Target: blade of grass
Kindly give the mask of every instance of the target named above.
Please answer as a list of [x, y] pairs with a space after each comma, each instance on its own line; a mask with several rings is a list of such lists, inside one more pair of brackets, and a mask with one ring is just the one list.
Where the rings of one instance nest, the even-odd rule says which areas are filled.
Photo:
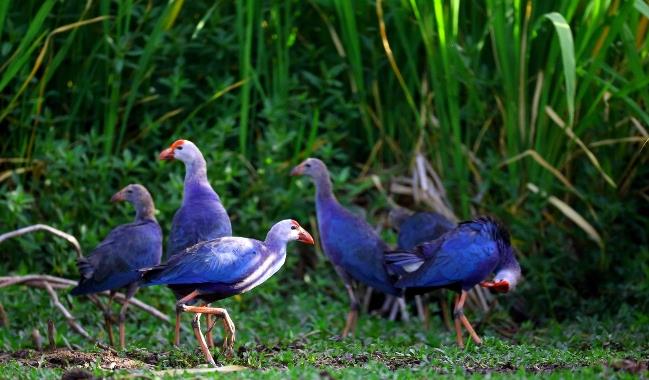
[[575, 103], [576, 79], [576, 65], [573, 40], [570, 26], [563, 16], [556, 12], [547, 14], [543, 16], [550, 20], [554, 26], [560, 43], [566, 90], [566, 102], [568, 107], [569, 117], [569, 129], [574, 125]]

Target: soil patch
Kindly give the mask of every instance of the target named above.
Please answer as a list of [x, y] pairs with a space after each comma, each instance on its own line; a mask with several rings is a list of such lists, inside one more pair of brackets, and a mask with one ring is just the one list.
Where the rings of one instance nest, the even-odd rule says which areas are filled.
[[94, 364], [98, 364], [101, 368], [108, 369], [140, 369], [147, 368], [148, 365], [138, 360], [121, 357], [110, 351], [94, 352], [88, 352], [76, 351], [62, 348], [58, 349], [45, 351], [27, 350], [21, 350], [14, 352], [0, 352], [0, 363], [5, 363], [11, 361], [16, 361], [22, 365], [40, 368], [50, 368], [89, 367]]

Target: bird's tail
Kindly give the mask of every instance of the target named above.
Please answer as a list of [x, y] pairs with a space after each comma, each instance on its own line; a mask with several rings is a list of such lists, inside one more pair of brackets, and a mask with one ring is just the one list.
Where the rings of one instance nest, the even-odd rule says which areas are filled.
[[389, 270], [401, 276], [406, 275], [415, 271], [424, 263], [424, 257], [416, 250], [396, 250], [394, 251], [389, 251], [384, 253], [384, 261]]
[[95, 269], [90, 261], [85, 257], [79, 257], [77, 260], [77, 265], [79, 272], [83, 278], [88, 279], [92, 277], [94, 273]]
[[147, 284], [156, 278], [154, 277], [163, 270], [166, 266], [166, 264], [161, 264], [153, 267], [143, 268], [137, 270], [140, 274], [141, 281], [143, 286], [150, 285], [152, 284]]

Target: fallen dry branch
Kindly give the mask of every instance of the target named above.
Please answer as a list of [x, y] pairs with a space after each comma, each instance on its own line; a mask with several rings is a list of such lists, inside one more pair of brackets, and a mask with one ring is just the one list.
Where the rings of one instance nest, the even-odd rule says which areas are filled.
[[38, 231], [46, 231], [56, 236], [64, 239], [70, 243], [75, 249], [78, 257], [82, 257], [82, 253], [80, 245], [77, 239], [72, 235], [66, 233], [48, 225], [42, 224], [36, 224], [5, 233], [0, 236], [0, 244], [5, 240], [16, 237], [26, 234]]
[[[22, 276], [0, 276], [0, 288], [15, 285], [22, 285], [39, 288], [47, 289], [48, 287], [52, 289], [63, 289], [78, 285], [77, 281], [69, 279], [48, 275], [31, 274]], [[130, 304], [138, 308], [167, 323], [171, 323], [170, 318], [159, 310], [135, 298], [131, 298]], [[126, 296], [122, 293], [116, 293], [113, 299], [123, 305]], [[97, 293], [97, 295], [108, 296], [110, 292], [105, 292]]]
[[95, 342], [95, 339], [90, 336], [81, 325], [78, 324], [75, 318], [60, 302], [57, 294], [47, 281], [43, 282], [45, 289], [49, 295], [55, 307], [63, 314], [71, 328], [76, 332], [88, 340]]

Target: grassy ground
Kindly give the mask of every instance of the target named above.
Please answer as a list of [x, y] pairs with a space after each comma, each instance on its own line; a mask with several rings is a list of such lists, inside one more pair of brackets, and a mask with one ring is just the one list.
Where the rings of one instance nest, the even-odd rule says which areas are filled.
[[[356, 337], [342, 340], [337, 336], [343, 325], [346, 307], [342, 292], [331, 277], [312, 279], [306, 283], [287, 280], [285, 275], [242, 297], [224, 301], [220, 305], [229, 309], [237, 327], [236, 356], [227, 359], [215, 351], [215, 358], [220, 365], [239, 365], [249, 368], [230, 376], [245, 378], [283, 378], [287, 377], [318, 378], [417, 378], [443, 374], [451, 377], [468, 376], [477, 377], [486, 373], [496, 378], [514, 375], [519, 378], [634, 377], [639, 371], [646, 376], [649, 330], [646, 316], [624, 305], [612, 316], [592, 318], [576, 315], [573, 319], [560, 322], [548, 321], [534, 325], [530, 322], [513, 325], [505, 311], [506, 299], [487, 316], [473, 313], [469, 315], [486, 342], [481, 348], [470, 344], [463, 350], [456, 348], [452, 334], [446, 330], [439, 319], [434, 318], [430, 330], [424, 331], [418, 321], [394, 322], [375, 316], [361, 316]], [[84, 367], [98, 376], [130, 377], [143, 375], [147, 377], [174, 377], [154, 371], [200, 366], [204, 362], [190, 331], [184, 332], [181, 349], [169, 346], [172, 328], [136, 310], [130, 315], [127, 327], [128, 348], [112, 355], [72, 335], [62, 319], [49, 304], [49, 300], [42, 291], [15, 287], [4, 292], [1, 300], [8, 312], [11, 329], [1, 329], [0, 378], [58, 378], [69, 368]], [[64, 350], [39, 352], [31, 350], [31, 329], [37, 327], [45, 337], [45, 321], [52, 317], [58, 329], [57, 339], [59, 348], [68, 345], [79, 349], [74, 353]], [[89, 331], [105, 340], [100, 314], [86, 301], [72, 300], [72, 310]], [[141, 290], [140, 298], [171, 314], [173, 302], [166, 288]], [[204, 374], [207, 379], [221, 374]], [[190, 317], [183, 319], [188, 328]]]

